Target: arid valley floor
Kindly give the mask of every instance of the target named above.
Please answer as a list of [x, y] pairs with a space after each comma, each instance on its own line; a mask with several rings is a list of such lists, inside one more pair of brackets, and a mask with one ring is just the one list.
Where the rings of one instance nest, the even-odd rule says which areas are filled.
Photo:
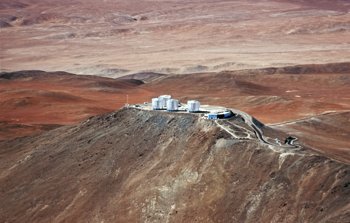
[[267, 0], [261, 1], [245, 0], [239, 1], [201, 0], [173, 0], [169, 1], [149, 0], [130, 0], [126, 1], [110, 0], [101, 1], [87, 0], [64, 0], [60, 1], [46, 0], [41, 1], [31, 0], [1, 0], [0, 7], [1, 42], [1, 70], [6, 71], [31, 70], [60, 71], [82, 74], [90, 74], [117, 77], [125, 74], [149, 71], [161, 73], [182, 74], [187, 73], [295, 65], [304, 64], [319, 64], [341, 62], [349, 62], [350, 48], [350, 40], [349, 36], [350, 26], [349, 1], [343, 0], [328, 1], [324, 0]]

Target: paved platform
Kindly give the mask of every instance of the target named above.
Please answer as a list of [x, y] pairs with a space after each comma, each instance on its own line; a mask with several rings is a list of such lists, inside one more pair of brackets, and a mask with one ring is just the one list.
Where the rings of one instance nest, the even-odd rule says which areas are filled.
[[[230, 109], [220, 106], [202, 105], [201, 104], [199, 112], [195, 112], [198, 113], [221, 113], [226, 111]], [[146, 102], [142, 104], [129, 105], [129, 107], [133, 107], [145, 110], [153, 110], [152, 108], [152, 104], [147, 102]], [[177, 111], [173, 111], [176, 112], [181, 112], [188, 113], [187, 110], [187, 104], [183, 104], [182, 103], [178, 104], [180, 105]], [[162, 109], [157, 111], [161, 111], [168, 112], [174, 112], [172, 111], [168, 111], [165, 109]]]

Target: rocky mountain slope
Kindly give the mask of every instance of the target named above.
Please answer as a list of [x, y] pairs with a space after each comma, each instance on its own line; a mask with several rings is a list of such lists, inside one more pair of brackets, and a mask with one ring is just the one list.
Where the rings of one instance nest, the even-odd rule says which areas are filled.
[[[7, 222], [178, 222], [350, 222], [350, 166], [319, 155], [306, 148], [285, 150], [277, 146], [265, 145], [255, 138], [240, 140], [234, 138], [212, 121], [202, 119], [194, 115], [123, 109], [106, 115], [91, 118], [76, 126], [62, 127], [48, 132], [42, 135], [0, 142], [0, 198], [0, 219]], [[247, 131], [246, 126], [238, 120], [231, 120], [238, 126], [237, 131]]]

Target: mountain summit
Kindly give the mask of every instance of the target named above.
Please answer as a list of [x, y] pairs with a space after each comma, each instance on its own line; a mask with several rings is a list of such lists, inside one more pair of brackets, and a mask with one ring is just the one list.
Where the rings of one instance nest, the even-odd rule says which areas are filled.
[[288, 149], [263, 143], [252, 134], [246, 137], [251, 131], [241, 118], [235, 118], [225, 121], [242, 139], [234, 137], [213, 121], [203, 119], [196, 115], [161, 112], [125, 108], [116, 112], [91, 118], [78, 125], [61, 127], [41, 135], [0, 142], [1, 153], [0, 178], [1, 189], [0, 218], [8, 222], [345, 222], [349, 218], [350, 166], [316, 154], [308, 149]]

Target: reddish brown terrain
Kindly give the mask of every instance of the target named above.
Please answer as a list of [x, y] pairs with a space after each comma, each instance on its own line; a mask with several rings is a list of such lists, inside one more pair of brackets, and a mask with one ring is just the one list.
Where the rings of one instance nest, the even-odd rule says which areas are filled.
[[0, 139], [7, 139], [31, 134], [63, 125], [73, 124], [81, 121], [93, 115], [109, 112], [121, 108], [127, 101], [126, 95], [130, 93], [130, 103], [134, 103], [136, 98], [142, 101], [149, 98], [147, 90], [135, 89], [143, 82], [135, 80], [117, 80], [106, 78], [90, 76], [79, 76], [62, 72], [48, 73], [40, 71], [23, 71], [25, 72], [6, 73], [0, 74]]
[[[173, 95], [183, 101], [195, 98], [206, 104], [213, 104], [242, 110], [247, 112], [266, 124], [276, 124], [279, 130], [298, 137], [303, 142], [315, 150], [339, 160], [350, 162], [350, 145], [349, 141], [350, 127], [349, 115], [350, 107], [350, 63], [341, 64], [311, 65], [279, 68], [272, 68], [215, 73], [208, 73], [188, 75], [179, 75], [166, 78], [161, 77], [153, 82], [139, 87], [159, 94], [166, 93]], [[284, 125], [284, 121], [293, 123], [294, 119], [306, 119], [296, 125]], [[314, 120], [314, 115], [317, 121], [309, 124], [309, 120]], [[326, 118], [318, 120], [318, 116]], [[329, 113], [333, 115], [322, 116]]]
[[299, 64], [318, 64], [340, 62], [348, 62], [350, 58], [350, 5], [348, 0], [266, 0], [262, 1], [250, 0], [227, 1], [215, 0], [181, 0], [171, 1], [149, 0], [109, 0], [105, 1], [85, 0], [63, 0], [59, 1], [45, 0], [2, 0], [0, 6], [1, 43], [0, 68], [4, 71], [30, 70], [37, 69], [49, 71], [61, 70], [74, 73], [100, 75], [117, 77], [125, 74], [146, 71], [165, 73], [187, 73], [257, 68], [271, 66], [283, 66]]
[[[340, 128], [331, 132], [328, 127], [329, 122], [333, 122], [333, 126], [339, 126], [349, 122], [345, 116], [350, 109], [350, 63], [341, 64], [308, 65], [278, 68], [272, 68], [215, 73], [210, 73], [179, 75], [168, 76], [163, 74], [149, 73], [140, 73], [117, 79], [104, 78], [91, 76], [80, 76], [64, 73], [48, 73], [36, 71], [27, 72], [5, 73], [0, 76], [1, 111], [0, 115], [1, 127], [0, 139], [9, 139], [21, 136], [30, 135], [63, 125], [78, 123], [93, 115], [109, 112], [121, 108], [126, 102], [128, 96], [129, 103], [142, 103], [162, 94], [170, 94], [184, 102], [190, 99], [200, 100], [202, 104], [222, 105], [226, 107], [239, 109], [247, 112], [266, 124], [281, 123], [303, 118], [308, 118], [326, 113], [333, 112], [343, 118], [331, 120], [326, 123], [321, 122], [315, 124], [314, 128], [319, 129], [320, 134], [312, 140], [308, 145], [316, 150], [321, 150], [339, 160], [350, 160], [350, 149], [347, 137], [349, 129]], [[309, 130], [297, 132], [287, 128], [283, 130], [299, 137], [310, 136]], [[344, 136], [341, 141], [338, 136], [340, 133]], [[330, 142], [338, 142], [337, 146]]]
[[148, 84], [140, 86], [143, 89], [161, 94], [166, 93], [173, 95], [183, 101], [193, 98], [197, 99], [206, 104], [214, 104], [239, 109], [247, 112], [265, 123], [273, 123], [291, 120], [303, 117], [313, 116], [328, 111], [339, 111], [350, 110], [350, 63], [341, 64], [313, 65], [278, 68], [270, 68], [255, 70], [249, 70], [215, 73], [209, 73], [186, 75], [174, 75], [167, 78], [163, 78]]
[[350, 111], [346, 112], [338, 112], [325, 114], [309, 118], [282, 123], [272, 125], [271, 128], [286, 132], [290, 135], [294, 135], [298, 137], [301, 141], [308, 145], [315, 150], [324, 154], [332, 157], [336, 159], [348, 162], [350, 161], [350, 148], [349, 144], [350, 132]]
[[[346, 0], [253, 0], [224, 1], [220, 0], [106, 0], [102, 1], [84, 0], [0, 0], [0, 222], [235, 222], [311, 222], [349, 223], [350, 216], [350, 2]], [[251, 118], [258, 127], [250, 127], [245, 116], [236, 116], [226, 120], [214, 121], [202, 119], [198, 115], [141, 110], [134, 108], [121, 108], [127, 103], [142, 103], [164, 94], [170, 94], [184, 103], [191, 98], [205, 104], [218, 105], [243, 111], [255, 117]], [[297, 137], [296, 145], [284, 142], [288, 137]]]

